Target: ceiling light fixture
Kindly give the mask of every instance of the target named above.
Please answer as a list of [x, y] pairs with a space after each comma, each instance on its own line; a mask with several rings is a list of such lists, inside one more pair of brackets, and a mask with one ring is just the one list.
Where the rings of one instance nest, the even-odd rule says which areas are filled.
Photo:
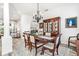
[[38, 22], [39, 22], [39, 20], [43, 19], [43, 18], [40, 13], [39, 7], [39, 3], [37, 3], [37, 14], [34, 15], [33, 18], [34, 19]]

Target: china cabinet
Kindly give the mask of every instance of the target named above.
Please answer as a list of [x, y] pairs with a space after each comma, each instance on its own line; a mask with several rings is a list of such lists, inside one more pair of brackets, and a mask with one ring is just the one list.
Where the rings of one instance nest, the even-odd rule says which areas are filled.
[[46, 32], [51, 33], [51, 36], [57, 36], [55, 35], [59, 34], [59, 23], [60, 17], [55, 17], [53, 18], [48, 19], [44, 20], [43, 21], [43, 34], [45, 35]]

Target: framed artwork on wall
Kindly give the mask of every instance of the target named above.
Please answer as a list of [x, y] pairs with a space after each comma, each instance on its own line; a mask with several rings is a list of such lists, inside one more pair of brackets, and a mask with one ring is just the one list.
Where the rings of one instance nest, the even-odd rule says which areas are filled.
[[66, 21], [66, 28], [77, 28], [77, 17], [70, 17], [72, 18], [67, 18]]

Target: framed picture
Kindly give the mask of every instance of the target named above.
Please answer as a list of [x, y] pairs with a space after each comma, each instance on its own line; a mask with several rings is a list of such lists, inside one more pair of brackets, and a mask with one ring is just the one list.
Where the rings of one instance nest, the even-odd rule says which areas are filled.
[[77, 28], [77, 17], [73, 17], [71, 18], [67, 18], [66, 21], [66, 28]]
[[43, 28], [43, 23], [39, 23], [39, 28]]

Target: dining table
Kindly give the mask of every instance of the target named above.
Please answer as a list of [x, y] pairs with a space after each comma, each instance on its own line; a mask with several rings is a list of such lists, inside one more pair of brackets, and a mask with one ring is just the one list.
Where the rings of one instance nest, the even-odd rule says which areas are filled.
[[56, 40], [56, 37], [54, 35], [53, 37], [49, 36], [37, 36], [37, 38], [35, 40], [42, 42], [52, 42]]
[[43, 39], [50, 40], [54, 39], [56, 37], [46, 36], [38, 36], [38, 37]]

